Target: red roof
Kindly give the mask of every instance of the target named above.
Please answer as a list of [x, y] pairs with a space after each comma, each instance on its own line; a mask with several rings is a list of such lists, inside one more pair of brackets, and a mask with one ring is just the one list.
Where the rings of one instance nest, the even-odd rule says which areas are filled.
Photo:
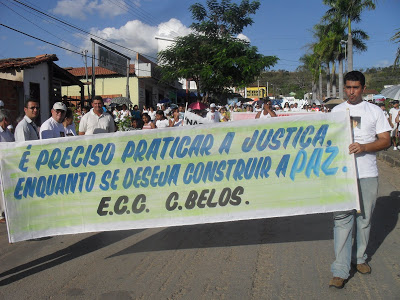
[[[85, 67], [74, 68], [70, 67], [71, 68], [64, 68], [73, 75], [77, 77], [84, 77], [85, 75]], [[99, 66], [95, 67], [95, 76], [108, 75], [117, 75], [119, 74], [115, 72], [104, 68], [102, 67], [97, 67]], [[135, 66], [134, 64], [130, 64], [130, 74], [134, 74], [135, 72]], [[87, 68], [88, 72], [88, 76], [91, 76], [92, 74], [92, 67], [89, 67]]]
[[9, 69], [14, 69], [19, 68], [21, 69], [29, 67], [40, 64], [40, 63], [52, 61], [58, 61], [57, 55], [53, 54], [42, 54], [44, 55], [39, 55], [35, 57], [17, 58], [13, 58], [1, 59], [0, 62], [0, 70]]

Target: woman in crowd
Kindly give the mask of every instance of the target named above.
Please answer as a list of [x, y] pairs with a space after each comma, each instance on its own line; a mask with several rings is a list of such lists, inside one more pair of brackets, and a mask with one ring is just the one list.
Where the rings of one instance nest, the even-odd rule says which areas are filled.
[[164, 128], [169, 127], [170, 124], [167, 118], [166, 118], [163, 110], [157, 110], [156, 115], [156, 127], [159, 128]]
[[267, 99], [264, 100], [263, 110], [257, 113], [257, 114], [255, 117], [255, 119], [259, 119], [265, 118], [276, 117], [276, 113], [272, 110], [272, 105], [271, 100]]
[[290, 111], [290, 107], [288, 102], [287, 102], [284, 104], [283, 111], [286, 112]]
[[142, 116], [143, 126], [142, 128], [143, 130], [148, 129], [155, 129], [156, 127], [153, 122], [152, 122], [150, 117], [149, 114], [145, 113], [143, 113]]
[[74, 116], [72, 110], [68, 108], [64, 119], [62, 123], [63, 123], [64, 128], [65, 136], [77, 136], [74, 122]]
[[179, 119], [180, 113], [178, 108], [174, 108], [172, 111], [172, 117], [169, 121], [169, 127], [175, 127], [182, 126], [183, 124], [183, 119]]
[[225, 122], [230, 121], [230, 120], [227, 110], [225, 106], [222, 106], [220, 110], [221, 117], [220, 122]]
[[155, 112], [154, 107], [150, 106], [148, 109], [148, 114], [153, 122], [154, 121], [155, 121], [156, 110]]

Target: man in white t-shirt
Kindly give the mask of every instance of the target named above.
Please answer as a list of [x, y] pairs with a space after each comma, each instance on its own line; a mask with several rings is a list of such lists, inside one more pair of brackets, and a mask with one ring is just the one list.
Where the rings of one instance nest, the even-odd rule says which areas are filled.
[[213, 103], [211, 103], [210, 106], [210, 111], [207, 113], [206, 118], [208, 120], [212, 122], [220, 122], [221, 116], [221, 114], [217, 111], [216, 110], [216, 105]]
[[[351, 263], [353, 263], [357, 271], [362, 274], [371, 274], [371, 268], [366, 261], [367, 257], [366, 250], [368, 243], [371, 223], [371, 219], [377, 196], [378, 186], [378, 171], [376, 161], [376, 152], [385, 149], [390, 146], [390, 126], [381, 109], [377, 106], [362, 100], [362, 94], [365, 89], [365, 77], [361, 72], [353, 71], [346, 74], [344, 78], [345, 91], [348, 98], [347, 102], [345, 102], [335, 107], [331, 112], [344, 111], [349, 110], [353, 126], [354, 139], [353, 143], [349, 145], [349, 154], [355, 154], [360, 197], [361, 212], [350, 211], [334, 213], [334, 238], [335, 260], [331, 267], [333, 277], [329, 283], [329, 287], [342, 288], [350, 275]], [[356, 219], [356, 238], [353, 246], [355, 251], [352, 252], [352, 242], [354, 219]]]
[[39, 134], [41, 139], [47, 139], [52, 138], [65, 137], [65, 133], [63, 124], [62, 123], [64, 119], [66, 112], [67, 109], [65, 104], [61, 102], [55, 102], [51, 111], [51, 117], [48, 119], [41, 125]]
[[393, 103], [393, 107], [389, 110], [389, 121], [390, 125], [392, 128], [391, 136], [392, 138], [392, 142], [394, 147], [393, 150], [398, 150], [397, 143], [397, 136], [398, 124], [395, 120], [400, 110], [399, 107], [399, 101], [397, 100], [395, 100], [391, 103]]
[[115, 124], [113, 118], [109, 113], [104, 113], [103, 108], [104, 103], [101, 96], [94, 96], [92, 103], [92, 109], [88, 113], [84, 115], [80, 121], [79, 128], [79, 135], [91, 135], [101, 133], [108, 133], [115, 132]]

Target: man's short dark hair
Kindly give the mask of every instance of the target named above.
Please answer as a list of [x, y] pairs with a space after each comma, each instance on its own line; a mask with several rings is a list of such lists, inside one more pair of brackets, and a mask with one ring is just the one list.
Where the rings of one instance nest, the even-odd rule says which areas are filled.
[[348, 72], [344, 77], [344, 83], [346, 83], [346, 81], [359, 81], [362, 87], [366, 86], [365, 85], [365, 77], [362, 72], [356, 71], [350, 71], [352, 72]]
[[99, 100], [103, 102], [104, 104], [103, 98], [100, 96], [95, 96], [92, 101], [93, 102], [95, 100]]
[[28, 104], [29, 102], [40, 103], [40, 101], [35, 99], [29, 98], [31, 99], [27, 99], [24, 104], [24, 107], [27, 108], [28, 108]]

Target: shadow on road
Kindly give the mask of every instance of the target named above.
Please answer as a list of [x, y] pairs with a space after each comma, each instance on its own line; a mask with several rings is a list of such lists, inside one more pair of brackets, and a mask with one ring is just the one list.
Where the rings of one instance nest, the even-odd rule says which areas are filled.
[[333, 224], [331, 212], [326, 214], [307, 215], [266, 219], [240, 221], [177, 227], [170, 227], [142, 241], [109, 257], [112, 257], [134, 253], [153, 251], [159, 251], [180, 249], [204, 248], [238, 246], [302, 241], [323, 240], [328, 240], [333, 238], [333, 233], [332, 228]]
[[395, 228], [398, 221], [398, 216], [400, 212], [400, 191], [393, 191], [390, 195], [391, 196], [381, 197], [378, 198], [376, 204], [371, 223], [370, 241], [368, 247], [366, 251], [369, 257], [373, 256], [379, 248], [391, 231]]
[[37, 273], [51, 268], [79, 257], [95, 251], [120, 241], [133, 235], [138, 233], [143, 230], [129, 230], [127, 231], [119, 231], [103, 232], [93, 235], [78, 242], [68, 247], [48, 255], [42, 257], [27, 263], [1, 273], [0, 278], [8, 276], [7, 278], [0, 280], [0, 287], [14, 282]]

